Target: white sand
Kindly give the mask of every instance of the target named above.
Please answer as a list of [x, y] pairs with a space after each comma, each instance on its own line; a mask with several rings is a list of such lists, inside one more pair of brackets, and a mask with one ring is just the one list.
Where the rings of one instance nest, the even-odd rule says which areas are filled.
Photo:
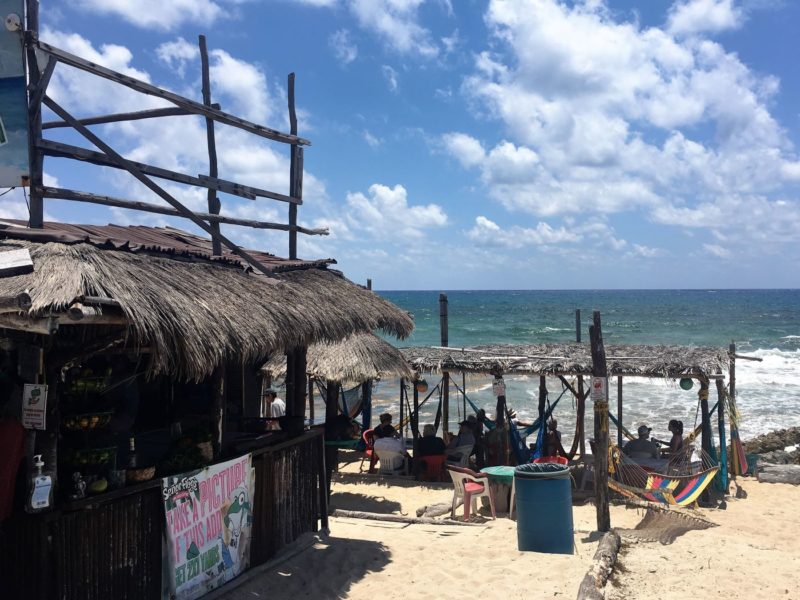
[[[373, 599], [534, 598], [574, 598], [596, 548], [594, 505], [574, 506], [576, 555], [569, 556], [517, 551], [516, 523], [500, 515], [495, 522], [483, 510], [479, 527], [410, 525], [340, 518], [330, 519], [330, 536], [231, 592], [225, 597], [234, 600], [257, 598]], [[800, 569], [800, 489], [794, 486], [762, 484], [746, 479], [747, 500], [729, 500], [727, 510], [703, 511], [704, 516], [721, 526], [687, 533], [668, 546], [649, 542], [625, 543], [618, 569], [606, 591], [609, 598], [683, 599], [722, 598], [800, 598], [797, 580]], [[452, 490], [437, 484], [427, 487], [408, 481], [356, 475], [357, 464], [343, 467], [346, 473], [335, 476], [331, 505], [339, 508], [415, 516], [417, 507], [452, 500]], [[643, 516], [640, 511], [613, 506], [611, 525], [633, 529]]]

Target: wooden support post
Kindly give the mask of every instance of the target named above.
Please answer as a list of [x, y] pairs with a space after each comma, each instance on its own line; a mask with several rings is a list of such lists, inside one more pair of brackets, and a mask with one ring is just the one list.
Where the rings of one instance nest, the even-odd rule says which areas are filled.
[[[292, 144], [290, 152], [290, 196], [300, 199], [302, 198], [303, 166], [303, 150], [298, 144]], [[295, 73], [290, 73], [288, 77], [288, 105], [290, 125], [290, 132], [293, 136], [297, 136], [297, 121], [295, 105]], [[289, 259], [297, 259], [297, 229], [289, 229]], [[292, 228], [297, 226], [297, 204], [289, 204], [289, 224]]]
[[[539, 421], [541, 425], [540, 426], [543, 430], [545, 434], [542, 438], [546, 443], [547, 424], [544, 421], [545, 407], [546, 409], [547, 394], [546, 377], [542, 375], [539, 380], [538, 413]], [[546, 448], [538, 448], [543, 456]]]
[[419, 394], [416, 380], [413, 383], [413, 412], [411, 417], [411, 421], [413, 442], [413, 447], [414, 466], [419, 468], [418, 457], [419, 429]]
[[285, 381], [286, 389], [286, 414], [294, 416], [305, 416], [306, 373], [307, 361], [306, 346], [292, 349], [286, 353], [287, 368]]
[[[448, 306], [448, 299], [446, 293], [440, 293], [439, 299], [440, 319], [440, 346], [447, 347], [449, 343]], [[449, 372], [443, 370], [442, 375], [442, 415], [443, 423], [442, 428], [443, 432], [449, 432]]]
[[593, 311], [593, 325], [589, 327], [592, 361], [592, 397], [594, 408], [594, 427], [595, 447], [594, 451], [595, 499], [598, 531], [605, 532], [610, 530], [610, 516], [608, 498], [608, 439], [609, 435], [608, 426], [608, 377], [605, 351], [602, 336], [600, 311]]
[[721, 379], [716, 379], [715, 382], [717, 390], [718, 402], [718, 406], [717, 411], [720, 449], [719, 454], [720, 478], [723, 494], [728, 494], [728, 461], [725, 426], [725, 397], [724, 384]]
[[[736, 405], [736, 348], [735, 343], [731, 342], [729, 349], [729, 380], [728, 389], [729, 405], [732, 412]], [[737, 446], [738, 436], [738, 429], [734, 429], [735, 422], [731, 421], [731, 444], [733, 456], [731, 462], [732, 467], [731, 476], [735, 480], [738, 475], [742, 474], [742, 470], [740, 460], [738, 456], [739, 450]]]
[[314, 393], [314, 380], [312, 377], [308, 377], [308, 418], [313, 422], [315, 418]]
[[[41, 94], [30, 92], [29, 101], [34, 102], [28, 106], [29, 126], [29, 161], [30, 165], [29, 180], [30, 185], [29, 204], [29, 227], [39, 229], [43, 227], [43, 198], [38, 189], [43, 184], [43, 153], [37, 148], [37, 141], [42, 138]], [[26, 57], [29, 85], [29, 89], [35, 90], [38, 86], [40, 78], [40, 72], [34, 44], [38, 41], [39, 17], [39, 0], [26, 0], [26, 7], [27, 17], [26, 30], [31, 37], [26, 43]]]
[[576, 308], [575, 313], [576, 339], [576, 343], [581, 343], [581, 310]]
[[[202, 74], [202, 93], [204, 106], [212, 106], [210, 85], [209, 62], [205, 35], [200, 35], [199, 40]], [[218, 171], [215, 136], [214, 122], [211, 118], [205, 117], [209, 160], [209, 178], [218, 178]], [[209, 213], [217, 215], [220, 213], [221, 203], [214, 190], [209, 189], [207, 195]], [[218, 238], [212, 236], [212, 256], [221, 256], [221, 244]], [[219, 223], [210, 222], [210, 226], [219, 236], [220, 228]]]
[[372, 400], [372, 396], [373, 382], [370, 380], [362, 383], [362, 396], [363, 400], [362, 405], [362, 431], [365, 431], [371, 428]]
[[[335, 439], [335, 434], [332, 429], [334, 420], [339, 414], [339, 405], [340, 383], [326, 379], [326, 403], [325, 426], [325, 439]], [[338, 448], [334, 446], [326, 446], [324, 450], [325, 458], [325, 487], [327, 491], [327, 495], [330, 496], [332, 474], [334, 470], [338, 470]]]
[[367, 278], [367, 286], [366, 284], [367, 290], [372, 290], [372, 280], [371, 278]]
[[215, 458], [220, 457], [223, 447], [224, 419], [224, 412], [226, 391], [225, 386], [225, 376], [226, 366], [224, 362], [215, 368], [212, 377], [212, 438]]
[[[700, 403], [702, 436], [701, 447], [706, 456], [710, 456], [711, 452], [712, 436], [712, 432], [710, 414], [708, 401], [709, 391], [709, 383], [708, 379], [700, 379], [700, 389], [698, 393]], [[710, 497], [708, 487], [702, 493], [701, 498], [705, 501], [709, 501]]]
[[623, 434], [622, 430], [623, 416], [623, 378], [621, 375], [617, 377], [617, 417], [618, 421], [617, 432], [617, 446], [622, 448], [623, 442]]
[[[576, 435], [578, 436], [579, 448], [579, 453], [582, 458], [586, 455], [585, 440], [585, 397], [583, 375], [578, 375], [577, 387], [578, 389], [576, 423]], [[581, 313], [580, 309], [576, 309], [575, 313], [576, 327], [576, 343], [581, 343]], [[573, 442], [573, 448], [576, 446]]]
[[319, 436], [318, 463], [319, 496], [321, 529], [326, 533], [329, 527], [328, 518], [328, 499], [330, 490], [328, 488], [326, 457], [327, 446], [325, 444], [325, 436]]

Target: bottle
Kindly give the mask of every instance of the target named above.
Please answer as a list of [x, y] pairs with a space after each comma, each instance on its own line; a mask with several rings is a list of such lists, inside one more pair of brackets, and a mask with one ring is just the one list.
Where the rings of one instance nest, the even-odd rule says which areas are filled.
[[42, 455], [34, 455], [33, 460], [33, 464], [35, 471], [31, 478], [30, 495], [27, 508], [29, 512], [38, 512], [46, 510], [52, 506], [53, 485], [51, 476], [43, 474], [44, 461], [42, 459]]
[[137, 457], [135, 449], [135, 441], [134, 437], [129, 437], [129, 442], [128, 469], [137, 469]]

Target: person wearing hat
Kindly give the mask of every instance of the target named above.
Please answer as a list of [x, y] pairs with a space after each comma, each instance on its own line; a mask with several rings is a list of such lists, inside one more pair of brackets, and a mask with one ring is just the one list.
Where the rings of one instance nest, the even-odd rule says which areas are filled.
[[627, 442], [623, 448], [624, 453], [634, 459], [646, 459], [659, 457], [659, 450], [657, 445], [650, 437], [651, 428], [644, 424], [639, 426], [637, 431], [638, 439]]
[[[286, 405], [284, 401], [277, 396], [277, 393], [274, 389], [270, 388], [263, 393], [263, 403], [262, 414], [266, 417], [277, 418], [286, 415]], [[278, 421], [272, 421], [268, 423], [270, 429], [279, 429]]]
[[[470, 454], [476, 442], [471, 422], [468, 420], [464, 420], [459, 423], [459, 431], [458, 435], [452, 437], [447, 445], [448, 452], [454, 451], [455, 449], [470, 446]], [[448, 456], [448, 460], [458, 460], [459, 456], [454, 455]]]

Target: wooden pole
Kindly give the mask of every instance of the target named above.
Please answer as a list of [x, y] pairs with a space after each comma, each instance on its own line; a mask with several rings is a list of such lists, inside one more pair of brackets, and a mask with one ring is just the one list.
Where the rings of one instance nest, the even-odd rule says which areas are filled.
[[[39, 229], [43, 227], [43, 198], [38, 189], [43, 184], [43, 153], [38, 149], [37, 142], [42, 138], [41, 95], [36, 96], [31, 92], [29, 99], [28, 114], [29, 118], [29, 178], [30, 188], [29, 201], [30, 205], [29, 218], [29, 227]], [[26, 58], [29, 83], [29, 89], [37, 89], [40, 78], [40, 73], [34, 44], [26, 42]], [[32, 37], [33, 42], [38, 41], [39, 16], [39, 0], [26, 0], [26, 6], [27, 18], [26, 29]]]
[[321, 529], [326, 532], [328, 531], [328, 500], [329, 492], [327, 475], [327, 466], [326, 457], [327, 447], [325, 443], [325, 435], [318, 437], [319, 443], [317, 468], [318, 466], [318, 484], [319, 496]]
[[[546, 441], [547, 424], [544, 421], [543, 417], [544, 417], [547, 395], [546, 376], [540, 376], [539, 384], [538, 409], [538, 415], [541, 428], [542, 427], [545, 434], [542, 439]], [[539, 448], [539, 450], [544, 456], [545, 448]]]
[[290, 414], [297, 416], [303, 416], [305, 419], [306, 409], [307, 369], [307, 348], [304, 346], [294, 349], [295, 374], [294, 372], [295, 392], [296, 396], [293, 400], [294, 409]]
[[[729, 405], [734, 408], [736, 401], [736, 348], [735, 343], [731, 342], [729, 349], [729, 387], [728, 391], [729, 395]], [[732, 477], [735, 481], [737, 475], [741, 475], [741, 466], [739, 460], [735, 459], [731, 461], [732, 463]], [[733, 439], [734, 435], [732, 430], [731, 437], [732, 450], [736, 440]], [[738, 453], [738, 448], [735, 452]]]
[[[701, 447], [706, 456], [710, 456], [711, 452], [712, 437], [712, 433], [709, 406], [708, 402], [709, 388], [709, 381], [706, 379], [700, 379], [700, 389], [698, 393], [701, 411], [701, 418], [702, 436]], [[703, 492], [701, 496], [704, 501], [709, 501], [710, 497], [708, 487]]]
[[623, 444], [623, 434], [622, 430], [623, 414], [623, 378], [621, 375], [617, 377], [617, 417], [618, 421], [617, 432], [617, 446], [621, 448]]
[[[336, 439], [332, 437], [332, 423], [337, 416], [339, 411], [339, 403], [340, 383], [328, 380], [326, 382], [326, 406], [325, 423], [326, 439]], [[338, 448], [334, 446], [329, 446], [325, 445], [324, 449], [325, 459], [325, 484], [328, 496], [330, 496], [332, 471], [338, 470]]]
[[367, 278], [367, 290], [372, 290], [372, 280], [371, 278]]
[[581, 343], [581, 310], [576, 308], [575, 313], [576, 339], [576, 343]]
[[[583, 458], [586, 454], [585, 441], [585, 396], [583, 376], [578, 374], [577, 388], [578, 392], [577, 398], [576, 433], [578, 436], [580, 456]], [[576, 309], [575, 313], [576, 325], [576, 343], [581, 343], [581, 314], [580, 309]]]
[[715, 383], [717, 388], [718, 404], [717, 411], [720, 449], [719, 456], [720, 478], [723, 494], [728, 494], [728, 462], [725, 427], [725, 399], [724, 384], [721, 379], [716, 379]]
[[[94, 117], [79, 119], [79, 122], [84, 125], [93, 125], [164, 117], [171, 116], [186, 116], [195, 114], [185, 109], [176, 107], [168, 107], [166, 108], [152, 109], [122, 113], [111, 114]], [[42, 130], [70, 127], [68, 123], [64, 121], [49, 121], [42, 124]], [[219, 104], [210, 104], [211, 108], [220, 109]]]
[[315, 417], [314, 394], [314, 380], [311, 376], [308, 379], [308, 409], [309, 419], [313, 422]]
[[[199, 40], [202, 74], [202, 93], [204, 105], [211, 107], [211, 98], [209, 62], [205, 35], [200, 35]], [[205, 118], [207, 134], [207, 140], [209, 160], [209, 178], [217, 178], [218, 174], [214, 122], [210, 117]], [[207, 194], [208, 212], [216, 215], [220, 214], [221, 203], [214, 190], [209, 189]], [[221, 256], [221, 243], [217, 237], [212, 237], [212, 256]], [[219, 223], [210, 222], [210, 226], [218, 235], [220, 230]]]
[[225, 395], [225, 376], [226, 366], [224, 362], [215, 368], [212, 377], [212, 430], [214, 454], [215, 458], [220, 457], [223, 446]]
[[593, 324], [589, 329], [591, 347], [592, 363], [592, 397], [594, 408], [594, 427], [595, 447], [594, 452], [595, 498], [598, 531], [605, 532], [610, 530], [610, 517], [608, 497], [608, 421], [608, 378], [605, 351], [602, 336], [600, 311], [593, 311]]
[[403, 439], [402, 423], [403, 424], [405, 392], [405, 379], [401, 377], [400, 382], [400, 409], [398, 427], [398, 432]]
[[415, 470], [417, 473], [419, 468], [418, 457], [419, 429], [419, 394], [416, 383], [414, 380], [413, 385], [413, 412], [411, 421], [412, 425], [413, 446], [413, 455]]
[[[290, 153], [290, 196], [300, 199], [302, 198], [303, 164], [303, 149], [298, 145], [292, 143]], [[290, 124], [290, 132], [293, 136], [297, 136], [297, 121], [295, 103], [295, 73], [290, 73], [288, 77], [288, 105]], [[289, 229], [289, 259], [297, 259], [297, 229]], [[292, 228], [297, 226], [297, 204], [289, 204], [289, 224]]]
[[[448, 299], [446, 293], [440, 293], [439, 299], [440, 319], [440, 342], [442, 347], [447, 347], [449, 343], [448, 336], [449, 331], [448, 316]], [[449, 432], [449, 372], [443, 370], [442, 375], [442, 408], [443, 432]]]

